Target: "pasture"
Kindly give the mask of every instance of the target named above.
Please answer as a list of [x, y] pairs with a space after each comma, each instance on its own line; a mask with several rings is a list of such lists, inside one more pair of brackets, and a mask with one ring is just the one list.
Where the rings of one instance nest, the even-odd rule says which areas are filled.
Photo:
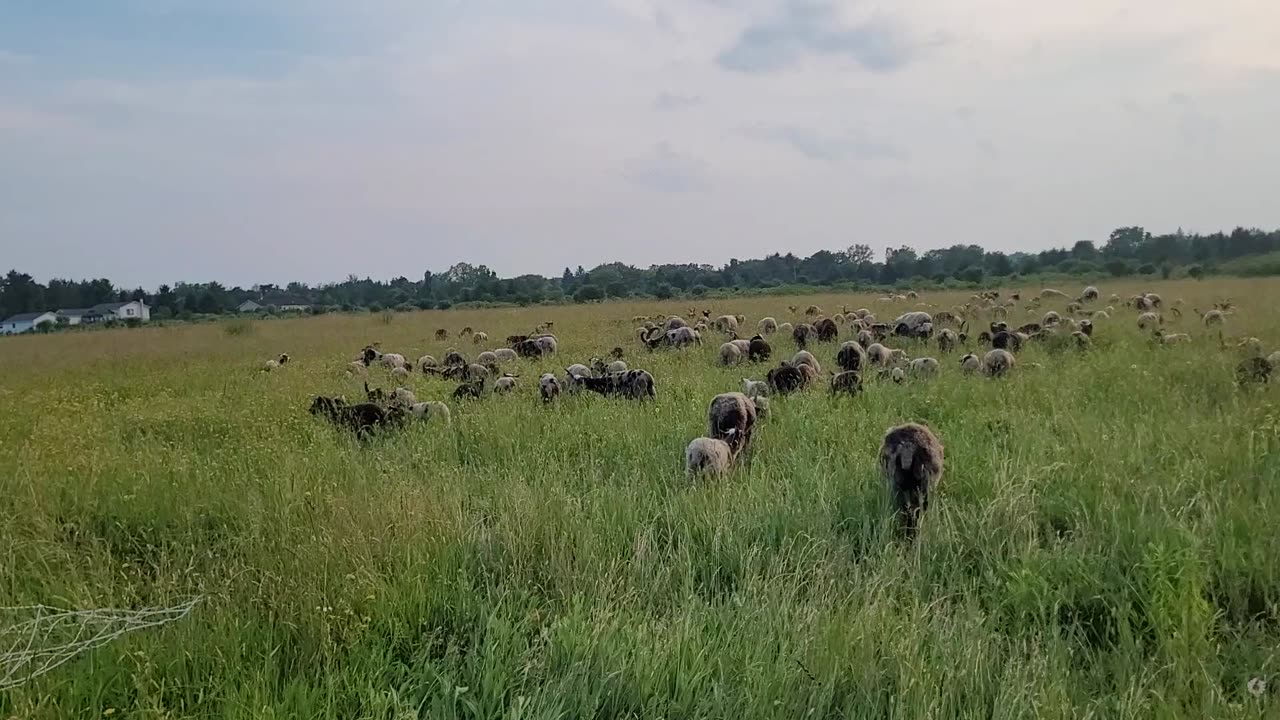
[[[791, 339], [775, 336], [772, 363], [720, 368], [714, 330], [699, 349], [646, 352], [635, 339], [633, 316], [701, 309], [747, 315], [746, 337], [765, 314], [796, 323], [787, 306], [868, 307], [886, 321], [916, 303], [881, 304], [873, 294], [660, 302], [263, 320], [234, 335], [224, 323], [13, 338], [0, 342], [0, 603], [85, 608], [168, 606], [197, 595], [201, 602], [182, 620], [126, 635], [0, 694], [0, 717], [77, 718], [570, 718], [1275, 717], [1280, 651], [1280, 423], [1274, 386], [1235, 387], [1238, 355], [1190, 311], [1229, 297], [1238, 305], [1223, 328], [1227, 340], [1258, 336], [1268, 352], [1280, 349], [1280, 285], [1274, 281], [1101, 283], [1102, 299], [1151, 289], [1164, 295], [1169, 329], [1192, 334], [1190, 345], [1157, 347], [1127, 307], [1097, 325], [1091, 352], [1024, 348], [1013, 376], [998, 380], [960, 374], [958, 358], [916, 341], [891, 344], [942, 360], [940, 377], [897, 385], [872, 379], [858, 398], [827, 393], [837, 344], [814, 344], [825, 384], [773, 402], [746, 460], [721, 480], [687, 481], [683, 448], [705, 432], [707, 402], [795, 352]], [[363, 443], [306, 412], [316, 394], [363, 395], [342, 370], [366, 342], [415, 358], [454, 346], [471, 356], [549, 319], [560, 342], [557, 357], [512, 364], [520, 383], [513, 395], [460, 404], [448, 398], [456, 384], [415, 373], [408, 383], [421, 400], [448, 400], [453, 425], [414, 424]], [[886, 428], [907, 421], [927, 422], [946, 445], [946, 471], [915, 543], [896, 541], [876, 455]], [[546, 405], [538, 398], [537, 377], [621, 345], [628, 363], [656, 377], [657, 401], [643, 403], [584, 394]], [[948, 310], [968, 293], [923, 293], [919, 300]], [[484, 347], [453, 337], [464, 325], [489, 333]], [[293, 361], [269, 374], [260, 365], [284, 351]], [[1185, 298], [1181, 321], [1170, 319], [1167, 305]], [[373, 369], [370, 384], [395, 387], [384, 372]]]

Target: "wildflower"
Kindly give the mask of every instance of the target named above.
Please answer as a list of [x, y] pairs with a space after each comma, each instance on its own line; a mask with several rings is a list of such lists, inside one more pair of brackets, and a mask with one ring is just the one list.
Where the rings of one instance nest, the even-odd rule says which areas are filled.
[[1247, 686], [1249, 693], [1255, 697], [1261, 697], [1265, 694], [1267, 687], [1266, 682], [1263, 678], [1255, 677], [1248, 681]]

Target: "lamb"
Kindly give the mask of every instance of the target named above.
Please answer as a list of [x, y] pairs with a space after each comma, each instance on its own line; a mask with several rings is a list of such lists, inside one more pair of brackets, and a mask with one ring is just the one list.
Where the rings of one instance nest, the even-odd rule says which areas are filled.
[[821, 366], [815, 356], [811, 353], [805, 350], [801, 350], [794, 355], [791, 361], [791, 365], [805, 365], [811, 368], [815, 371], [815, 375], [822, 372]]
[[1139, 329], [1144, 330], [1157, 326], [1161, 324], [1160, 316], [1153, 312], [1144, 312], [1139, 316], [1137, 321]]
[[559, 383], [555, 376], [551, 373], [544, 373], [539, 380], [539, 386], [540, 394], [544, 402], [550, 402], [558, 398], [561, 393], [561, 388]]
[[836, 363], [844, 372], [860, 372], [868, 363], [866, 352], [858, 342], [848, 341], [840, 346], [836, 356]]
[[906, 375], [902, 368], [898, 367], [887, 367], [878, 369], [877, 376], [882, 380], [889, 380], [897, 384], [901, 384], [905, 381]]
[[997, 348], [990, 351], [983, 357], [982, 364], [982, 369], [985, 375], [989, 377], [1000, 377], [1006, 374], [1012, 370], [1015, 364], [1015, 359], [1013, 355], [1006, 350]]
[[723, 315], [716, 318], [713, 323], [717, 331], [723, 333], [737, 333], [739, 328], [738, 322], [735, 316]]
[[937, 341], [940, 351], [946, 353], [951, 351], [959, 344], [960, 340], [959, 335], [954, 331], [948, 328], [944, 328], [938, 334]]
[[694, 439], [687, 447], [685, 455], [687, 477], [692, 478], [699, 475], [719, 476], [728, 472], [732, 461], [732, 451], [729, 445], [722, 440], [703, 437]]
[[493, 390], [494, 394], [507, 394], [513, 391], [516, 387], [516, 377], [509, 374], [505, 374], [495, 382]]
[[814, 325], [814, 335], [819, 342], [830, 342], [836, 340], [839, 334], [838, 325], [831, 318], [824, 318], [817, 321]]
[[743, 378], [743, 394], [750, 398], [755, 399], [769, 395], [769, 387], [766, 382], [753, 380], [747, 378]]
[[854, 396], [862, 390], [862, 376], [860, 371], [856, 370], [851, 371], [843, 371], [834, 375], [831, 381], [831, 394], [835, 394], [843, 392]]
[[756, 408], [753, 402], [743, 393], [731, 392], [718, 395], [712, 399], [708, 411], [708, 437], [726, 442], [735, 458], [749, 447], [757, 417]]
[[800, 324], [795, 327], [792, 332], [793, 339], [798, 347], [802, 349], [807, 346], [808, 339], [816, 333], [814, 326], [807, 324]]
[[942, 477], [944, 466], [944, 447], [933, 432], [924, 424], [909, 423], [888, 429], [880, 450], [880, 461], [884, 479], [898, 519], [899, 530], [908, 540], [917, 536], [921, 515], [928, 509], [930, 491], [936, 488]]
[[914, 358], [909, 365], [909, 371], [913, 376], [920, 377], [931, 377], [937, 375], [940, 367], [938, 360], [931, 357]]
[[970, 353], [961, 358], [960, 363], [962, 370], [966, 373], [973, 373], [977, 372], [981, 369], [982, 365], [981, 361], [977, 355]]
[[735, 344], [727, 342], [720, 346], [719, 351], [719, 356], [721, 364], [725, 366], [732, 366], [738, 364], [742, 359], [742, 352]]
[[487, 333], [483, 332], [475, 332], [472, 336], [473, 344], [479, 345], [488, 341], [488, 337]]
[[751, 362], [760, 362], [768, 360], [771, 357], [772, 349], [769, 343], [760, 335], [756, 335], [749, 341], [747, 354], [748, 358]]
[[1088, 302], [1098, 300], [1100, 296], [1099, 290], [1093, 286], [1086, 286], [1081, 295], [1083, 301]]

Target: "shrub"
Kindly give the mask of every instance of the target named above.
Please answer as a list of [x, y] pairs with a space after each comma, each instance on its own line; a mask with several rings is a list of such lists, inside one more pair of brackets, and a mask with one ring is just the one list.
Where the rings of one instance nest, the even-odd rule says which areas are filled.
[[699, 284], [692, 287], [690, 291], [690, 294], [695, 297], [702, 297], [706, 295], [709, 290], [707, 286]]
[[585, 302], [599, 300], [604, 297], [604, 291], [598, 286], [591, 284], [585, 284], [578, 289], [574, 294], [575, 301], [580, 303]]
[[237, 336], [246, 335], [252, 333], [254, 329], [254, 325], [251, 319], [245, 318], [235, 318], [225, 323], [223, 330], [226, 335], [233, 336]]

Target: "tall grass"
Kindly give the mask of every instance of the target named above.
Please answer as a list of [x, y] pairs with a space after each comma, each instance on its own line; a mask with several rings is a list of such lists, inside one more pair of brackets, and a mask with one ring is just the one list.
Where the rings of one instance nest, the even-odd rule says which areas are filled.
[[[856, 400], [815, 392], [776, 400], [747, 463], [722, 481], [688, 484], [680, 467], [683, 447], [704, 430], [706, 402], [764, 368], [716, 366], [716, 341], [693, 351], [649, 354], [634, 348], [632, 315], [684, 311], [689, 303], [406, 313], [389, 325], [372, 316], [328, 316], [271, 322], [240, 336], [203, 326], [8, 339], [0, 352], [0, 605], [143, 606], [201, 594], [205, 601], [182, 622], [126, 637], [0, 696], [0, 717], [772, 717], [1274, 717], [1276, 697], [1245, 690], [1254, 676], [1275, 681], [1280, 632], [1279, 421], [1273, 388], [1241, 392], [1232, 383], [1233, 358], [1188, 314], [1181, 327], [1197, 337], [1193, 346], [1154, 348], [1124, 308], [1099, 325], [1093, 353], [1026, 350], [1016, 376], [997, 383], [960, 375], [953, 356], [933, 383], [872, 384]], [[554, 320], [561, 356], [521, 366], [518, 393], [453, 407], [453, 427], [416, 426], [362, 445], [304, 412], [315, 393], [360, 393], [341, 370], [365, 343], [410, 355], [480, 351], [468, 341], [434, 342], [434, 329], [470, 326], [499, 338]], [[884, 429], [907, 419], [928, 422], [947, 445], [947, 474], [914, 546], [895, 543], [875, 460]], [[581, 395], [547, 408], [536, 397], [536, 377], [616, 346], [657, 377], [659, 400], [645, 406]], [[1252, 335], [1280, 348], [1279, 285], [1261, 280], [1155, 284], [1167, 301], [1237, 300], [1227, 335]], [[743, 299], [709, 309], [789, 319], [787, 304], [870, 307], [885, 318], [905, 308], [858, 296]], [[416, 374], [410, 383], [421, 399], [445, 399], [452, 385]], [[279, 372], [258, 373], [261, 363], [284, 351], [294, 360]], [[949, 308], [964, 296], [927, 293], [922, 299]], [[1138, 287], [1102, 287], [1125, 298]], [[835, 345], [817, 350], [831, 364]]]

